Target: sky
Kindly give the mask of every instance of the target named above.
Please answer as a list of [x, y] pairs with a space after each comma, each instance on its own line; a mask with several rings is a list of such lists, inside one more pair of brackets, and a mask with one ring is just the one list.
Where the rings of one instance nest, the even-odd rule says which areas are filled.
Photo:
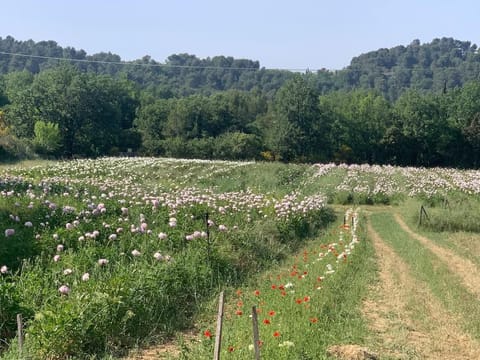
[[434, 38], [450, 37], [479, 45], [479, 30], [480, 0], [403, 0], [399, 1], [381, 0], [290, 0], [245, 0], [239, 1], [215, 0], [31, 0], [0, 1], [0, 37], [12, 36], [17, 40], [55, 40], [60, 46], [86, 50], [89, 55], [100, 52], [111, 52], [117, 54], [124, 60], [135, 60], [147, 55], [162, 63], [172, 54], [187, 53], [203, 58], [221, 55], [259, 61], [261, 67], [277, 69], [301, 70], [308, 69], [312, 70], [323, 69], [338, 70], [348, 66], [352, 58], [366, 52], [408, 44], [417, 38], [422, 43], [431, 42]]

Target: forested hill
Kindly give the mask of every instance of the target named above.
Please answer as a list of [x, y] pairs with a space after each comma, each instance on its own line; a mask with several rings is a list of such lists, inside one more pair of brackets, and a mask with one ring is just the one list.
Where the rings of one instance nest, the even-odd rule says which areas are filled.
[[[122, 61], [120, 56], [109, 52], [105, 52], [89, 55], [83, 50], [77, 50], [71, 47], [62, 48], [54, 41], [18, 41], [8, 35], [5, 39], [0, 38], [0, 74], [25, 70], [35, 74], [43, 70], [57, 66], [63, 62], [57, 59], [75, 59], [71, 62], [82, 71], [91, 72], [126, 78], [135, 82], [143, 89], [163, 98], [188, 96], [197, 93], [208, 95], [215, 92], [232, 89], [249, 91], [257, 89], [265, 93], [272, 93], [282, 86], [285, 81], [293, 77], [293, 73], [287, 71], [269, 70], [260, 67], [259, 62], [245, 59], [236, 59], [232, 57], [218, 56], [202, 59], [190, 54], [175, 54], [168, 57], [165, 62], [158, 62], [147, 55], [140, 59], [129, 62]], [[34, 55], [34, 57], [6, 55], [1, 53], [8, 53]]]
[[[274, 94], [285, 82], [293, 77], [294, 73], [288, 71], [270, 70], [261, 67], [258, 61], [223, 56], [201, 59], [191, 54], [175, 54], [170, 56], [162, 63], [148, 56], [129, 62], [124, 62], [119, 55], [106, 52], [90, 55], [84, 51], [69, 47], [62, 48], [54, 41], [20, 41], [8, 36], [0, 39], [0, 74], [16, 71], [26, 70], [35, 74], [45, 69], [57, 66], [61, 61], [49, 58], [75, 59], [74, 63], [80, 70], [126, 78], [135, 82], [158, 97], [180, 97], [198, 93], [207, 95], [220, 91], [232, 89], [249, 91], [256, 89], [268, 95]], [[336, 71], [323, 70], [307, 72], [305, 77], [310, 85], [321, 94], [340, 89], [375, 89], [391, 100], [395, 100], [408, 88], [437, 91], [462, 85], [470, 80], [479, 79], [480, 69], [480, 54], [475, 44], [450, 38], [441, 38], [422, 45], [417, 39], [407, 46], [400, 45], [390, 49], [381, 49], [363, 54], [352, 59], [350, 65], [344, 69]], [[31, 55], [39, 57], [29, 57], [6, 55], [1, 52]]]
[[446, 88], [452, 88], [461, 86], [471, 80], [478, 80], [480, 76], [480, 54], [476, 45], [466, 41], [461, 41], [450, 38], [435, 39], [430, 43], [421, 44], [417, 39], [407, 46], [399, 46], [389, 49], [381, 49], [363, 54], [352, 59], [351, 64], [342, 72], [340, 77], [344, 79], [344, 83], [338, 82], [341, 87], [376, 89], [392, 100], [397, 98], [405, 89], [412, 88], [422, 90], [428, 90], [441, 91]]

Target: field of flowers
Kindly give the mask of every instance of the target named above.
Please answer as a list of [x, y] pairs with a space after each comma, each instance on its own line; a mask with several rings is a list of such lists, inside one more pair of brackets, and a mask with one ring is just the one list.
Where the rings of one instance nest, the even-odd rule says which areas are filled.
[[[105, 158], [43, 164], [29, 167], [4, 167], [0, 172], [0, 349], [6, 358], [18, 358], [15, 337], [15, 315], [21, 312], [25, 321], [25, 342], [23, 352], [34, 359], [82, 358], [105, 354], [121, 354], [144, 339], [172, 334], [191, 325], [198, 308], [224, 288], [240, 288], [256, 274], [304, 247], [309, 239], [334, 220], [334, 212], [328, 204], [396, 204], [410, 197], [436, 204], [449, 200], [452, 208], [457, 198], [464, 209], [467, 197], [480, 194], [480, 172], [445, 169], [398, 168], [386, 166], [320, 164], [312, 166], [265, 163], [138, 158]], [[321, 316], [310, 309], [323, 307], [329, 315], [333, 304], [317, 294], [323, 286], [333, 293], [338, 280], [329, 280], [330, 275], [337, 276], [354, 263], [347, 260], [357, 243], [358, 212], [352, 208], [344, 215], [346, 220], [330, 240], [304, 250], [304, 256], [282, 273], [271, 274], [265, 286], [251, 291], [239, 291], [236, 307], [229, 310], [230, 318], [226, 319], [227, 353], [247, 354], [251, 343], [243, 329], [248, 326], [248, 308], [241, 305], [256, 302], [260, 309], [259, 318], [264, 329], [263, 352], [273, 357], [280, 346], [287, 359], [299, 342], [292, 333], [306, 330], [294, 326], [282, 315], [287, 312], [297, 314], [301, 324], [312, 331], [309, 336], [315, 336], [315, 325], [327, 326], [332, 316]], [[200, 354], [211, 353], [211, 342], [203, 341]], [[213, 332], [206, 328], [204, 337], [209, 338]]]
[[[222, 287], [241, 283], [245, 278], [296, 249], [307, 238], [331, 220], [333, 216], [322, 194], [304, 194], [300, 191], [290, 191], [289, 170], [275, 169], [286, 173], [280, 177], [285, 184], [278, 186], [279, 191], [259, 192], [252, 188], [234, 191], [222, 191], [210, 179], [221, 179], [254, 164], [156, 159], [115, 159], [111, 158], [57, 163], [25, 169], [8, 167], [0, 176], [0, 223], [3, 229], [0, 244], [0, 303], [1, 344], [11, 344], [9, 352], [14, 352], [15, 314], [23, 313], [26, 328], [25, 351], [34, 358], [62, 358], [120, 351], [153, 334], [169, 334], [176, 330], [190, 326], [191, 318], [199, 304]], [[192, 183], [205, 184], [195, 188]]]
[[[366, 270], [372, 274], [372, 269], [364, 262], [372, 253], [365, 255], [366, 247], [363, 218], [357, 209], [348, 208], [345, 212], [340, 226], [331, 227], [329, 232], [312, 242], [296, 255], [292, 257], [279, 268], [265, 273], [254, 286], [238, 288], [231, 291], [227, 295], [229, 299], [224, 318], [222, 358], [241, 359], [253, 358], [254, 350], [252, 324], [253, 304], [258, 321], [259, 336], [258, 347], [263, 359], [319, 359], [326, 351], [327, 346], [332, 342], [360, 342], [362, 332], [357, 331], [359, 321], [355, 302], [359, 301], [360, 296], [347, 296], [345, 289], [353, 293], [362, 293], [366, 290], [365, 278], [360, 278]], [[205, 327], [198, 346], [183, 355], [187, 359], [210, 359], [213, 352], [214, 328]], [[363, 253], [361, 258], [357, 252]]]

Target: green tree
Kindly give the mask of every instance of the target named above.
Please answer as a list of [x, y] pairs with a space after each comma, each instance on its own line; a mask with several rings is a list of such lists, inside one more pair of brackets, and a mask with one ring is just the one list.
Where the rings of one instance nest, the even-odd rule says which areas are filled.
[[285, 83], [275, 96], [273, 107], [273, 115], [274, 119], [270, 130], [270, 137], [272, 150], [276, 149], [282, 159], [287, 161], [294, 160], [312, 160], [315, 155], [318, 142], [318, 137], [321, 132], [321, 122], [319, 117], [318, 98], [317, 94], [306, 82], [300, 75], [299, 75]]
[[46, 123], [42, 121], [37, 121], [34, 126], [34, 132], [35, 136], [33, 142], [37, 152], [47, 155], [53, 155], [57, 154], [61, 146], [61, 140], [62, 140], [58, 124], [55, 124], [50, 122]]

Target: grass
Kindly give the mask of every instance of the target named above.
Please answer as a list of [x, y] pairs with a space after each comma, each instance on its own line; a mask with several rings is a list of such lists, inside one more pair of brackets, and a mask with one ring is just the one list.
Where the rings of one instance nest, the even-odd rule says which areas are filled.
[[404, 260], [409, 266], [413, 274], [428, 287], [447, 309], [459, 317], [465, 330], [475, 338], [480, 340], [480, 324], [478, 320], [480, 316], [480, 304], [475, 296], [467, 291], [461, 284], [459, 277], [449, 271], [447, 265], [443, 263], [417, 241], [413, 239], [401, 229], [394, 219], [391, 213], [376, 213], [371, 215], [371, 221], [374, 228], [379, 234]]
[[[259, 307], [263, 358], [312, 359], [327, 358], [326, 350], [330, 345], [352, 343], [369, 345], [374, 341], [359, 311], [370, 284], [376, 280], [374, 251], [362, 228], [359, 232], [361, 241], [346, 261], [337, 263], [332, 251], [321, 261], [318, 256], [330, 243], [338, 254], [346, 242], [347, 233], [340, 239], [341, 213], [337, 223], [314, 239], [309, 238], [330, 221], [330, 208], [277, 219], [278, 207], [300, 208], [303, 196], [324, 194], [330, 203], [351, 204], [384, 204], [372, 208], [372, 221], [379, 232], [410, 265], [414, 274], [451, 310], [463, 318], [464, 326], [478, 339], [480, 325], [475, 323], [480, 311], [478, 303], [438, 259], [400, 229], [391, 216], [391, 204], [400, 204], [394, 211], [401, 212], [413, 229], [417, 224], [420, 199], [403, 201], [421, 176], [407, 176], [397, 169], [338, 166], [318, 178], [319, 167], [299, 164], [222, 162], [150, 158], [122, 159], [110, 158], [67, 162], [34, 161], [0, 165], [0, 178], [7, 174], [5, 182], [0, 181], [0, 231], [14, 227], [16, 236], [0, 243], [0, 265], [8, 265], [9, 273], [0, 279], [0, 302], [7, 305], [10, 313], [25, 312], [30, 340], [45, 351], [58, 348], [58, 357], [70, 355], [74, 358], [111, 358], [142, 341], [150, 342], [192, 325], [192, 316], [197, 316], [201, 332], [214, 329], [213, 319], [216, 311], [216, 292], [226, 287], [228, 303], [225, 324], [225, 347], [222, 357], [236, 359], [251, 358], [251, 324], [248, 315], [253, 304]], [[442, 196], [433, 197], [427, 210], [433, 221], [419, 232], [480, 265], [477, 233], [443, 231], [463, 229], [480, 224], [478, 199], [459, 191], [450, 193], [449, 209], [440, 208]], [[217, 223], [227, 225], [228, 231], [211, 230], [215, 248], [211, 265], [205, 261], [206, 245], [186, 245], [186, 235], [205, 229], [204, 218], [206, 210]], [[204, 336], [201, 345], [183, 352], [184, 359], [211, 358], [213, 343]], [[157, 250], [174, 256], [175, 263], [159, 265], [152, 257]], [[139, 227], [144, 215], [153, 236], [130, 232], [131, 227]], [[65, 246], [61, 262], [55, 264], [52, 259], [60, 242]], [[160, 198], [174, 206], [152, 209], [152, 198]], [[107, 213], [93, 216], [89, 213], [100, 203], [106, 203]], [[68, 298], [58, 294], [58, 287], [65, 283], [73, 288]], [[101, 237], [84, 242], [77, 239], [97, 229]], [[59, 215], [64, 205], [74, 206], [78, 211], [72, 215]], [[103, 256], [111, 260], [108, 268], [100, 268], [95, 261]], [[114, 242], [107, 237], [118, 227], [125, 229]], [[13, 341], [15, 324], [10, 322], [5, 337]], [[72, 232], [64, 226], [76, 218], [81, 221]], [[335, 272], [318, 281], [325, 274], [327, 262], [335, 267]], [[87, 283], [81, 282], [80, 277], [87, 270], [93, 278]], [[178, 218], [178, 226], [171, 229], [168, 223], [171, 216]], [[168, 240], [160, 242], [157, 236], [160, 231], [169, 233]], [[5, 355], [7, 359], [15, 358], [15, 344]], [[192, 206], [191, 199], [198, 196], [208, 200], [208, 205], [202, 200]], [[77, 340], [79, 348], [61, 349]], [[59, 211], [49, 209], [47, 201], [56, 203]], [[140, 250], [142, 257], [130, 256], [133, 249]], [[129, 215], [122, 216], [122, 206], [129, 207]], [[74, 269], [73, 275], [62, 274], [67, 267]], [[33, 228], [23, 226], [26, 220], [33, 221]], [[2, 304], [0, 319], [2, 325], [5, 308]], [[12, 215], [19, 216], [21, 221], [11, 221]], [[295, 258], [288, 255], [300, 249]], [[36, 197], [30, 198], [30, 186]], [[110, 327], [113, 318], [117, 329]], [[14, 195], [5, 195], [13, 189]]]
[[[478, 265], [480, 265], [480, 235], [478, 232], [456, 231], [442, 231], [434, 229], [432, 224], [428, 224], [428, 220], [426, 220], [427, 226], [419, 226], [419, 210], [422, 203], [416, 199], [410, 199], [401, 206], [396, 209], [403, 217], [408, 225], [418, 233], [433, 240], [438, 244], [453, 251], [457, 254], [469, 260]], [[432, 208], [426, 208], [429, 217], [435, 217], [436, 215]], [[455, 221], [450, 218], [448, 213], [444, 215], [448, 218], [448, 221]], [[452, 210], [448, 210], [448, 212], [452, 212]]]
[[[338, 229], [341, 223], [337, 222], [324, 233], [296, 255], [273, 269], [258, 275], [255, 282], [250, 286], [228, 291], [223, 336], [222, 358], [233, 359], [248, 359], [253, 357], [252, 325], [249, 315], [253, 305], [257, 305], [261, 347], [261, 357], [268, 359], [329, 359], [326, 353], [328, 346], [340, 344], [367, 344], [370, 340], [369, 331], [360, 310], [369, 285], [375, 280], [375, 266], [372, 243], [366, 241], [363, 226], [360, 230], [360, 241], [345, 262], [336, 263], [336, 257], [331, 253], [321, 260], [317, 257], [320, 252], [325, 253], [329, 244], [337, 244], [338, 249], [349, 241], [347, 232]], [[209, 339], [203, 335], [201, 344], [183, 354], [183, 359], [210, 359], [213, 352], [213, 337]], [[208, 329], [213, 335], [214, 322], [202, 322], [202, 333]], [[328, 263], [336, 268], [335, 273], [326, 276], [324, 274]], [[214, 317], [216, 303], [211, 305], [210, 318]], [[319, 276], [325, 277], [321, 282]]]

